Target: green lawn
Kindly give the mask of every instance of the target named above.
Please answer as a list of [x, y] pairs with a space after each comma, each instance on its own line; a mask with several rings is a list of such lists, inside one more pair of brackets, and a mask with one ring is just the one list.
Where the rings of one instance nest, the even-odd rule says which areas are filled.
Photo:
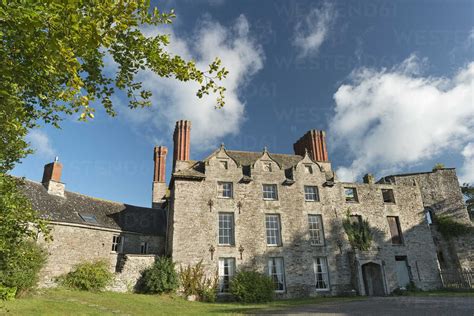
[[364, 299], [359, 297], [337, 297], [285, 300], [274, 301], [270, 303], [246, 305], [235, 303], [212, 303], [190, 302], [178, 297], [117, 293], [109, 292], [95, 293], [55, 289], [53, 290], [43, 291], [33, 296], [3, 303], [4, 307], [0, 309], [0, 314], [11, 315], [134, 315], [164, 315], [213, 314], [217, 315], [224, 314], [255, 313], [290, 307], [296, 305], [313, 304]]

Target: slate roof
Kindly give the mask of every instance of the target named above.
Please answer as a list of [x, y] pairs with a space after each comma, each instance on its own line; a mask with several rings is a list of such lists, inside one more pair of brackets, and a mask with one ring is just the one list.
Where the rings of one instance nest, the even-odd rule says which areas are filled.
[[[262, 156], [262, 152], [254, 152], [242, 151], [226, 150], [227, 154], [235, 160], [241, 165], [252, 165]], [[299, 161], [303, 159], [303, 157], [298, 155], [284, 154], [279, 154], [269, 153], [269, 156], [273, 159], [284, 169], [290, 168], [296, 165]]]
[[[136, 206], [104, 200], [72, 192], [65, 191], [65, 198], [48, 194], [47, 190], [41, 183], [25, 180], [22, 186], [24, 194], [28, 197], [32, 204], [33, 208], [39, 212], [42, 218], [55, 222], [64, 222], [99, 227], [115, 229], [148, 235], [165, 236], [166, 230], [166, 215], [165, 210], [148, 208]], [[86, 221], [82, 218], [90, 218], [91, 216], [96, 219], [95, 223]]]

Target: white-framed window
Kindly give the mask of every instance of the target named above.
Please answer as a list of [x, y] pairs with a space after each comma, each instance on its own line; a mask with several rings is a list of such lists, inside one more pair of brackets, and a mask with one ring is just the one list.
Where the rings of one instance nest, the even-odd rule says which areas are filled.
[[221, 168], [227, 170], [228, 168], [228, 161], [224, 160], [220, 160], [222, 161], [219, 161]]
[[266, 200], [276, 200], [278, 199], [277, 186], [276, 184], [263, 184], [263, 198]]
[[315, 277], [315, 281], [316, 289], [319, 290], [329, 290], [329, 276], [327, 262], [327, 258], [325, 257], [317, 257], [313, 259], [313, 268]]
[[274, 284], [274, 288], [276, 292], [284, 292], [285, 290], [285, 274], [284, 267], [283, 258], [279, 257], [271, 257], [268, 261], [268, 271], [269, 275], [272, 279]]
[[113, 237], [112, 246], [112, 251], [121, 253], [123, 249], [123, 237], [118, 235], [114, 235]]
[[308, 217], [310, 240], [312, 245], [324, 245], [324, 233], [322, 221], [322, 217], [321, 215], [317, 215], [309, 214]]
[[223, 198], [232, 198], [233, 196], [233, 186], [232, 182], [218, 182], [218, 197]]
[[281, 244], [280, 218], [280, 216], [276, 214], [267, 214], [265, 218], [266, 231], [267, 245], [272, 246], [280, 246]]
[[143, 254], [147, 254], [148, 252], [148, 243], [146, 242], [141, 242], [140, 245], [140, 253]]
[[304, 165], [304, 167], [305, 173], [309, 174], [313, 174], [313, 170], [311, 165]]
[[234, 245], [234, 217], [233, 213], [219, 213], [219, 224], [218, 222], [219, 228], [219, 244], [222, 245]]
[[263, 165], [263, 170], [266, 172], [272, 172], [272, 163], [270, 162], [264, 162]]
[[229, 287], [230, 281], [234, 275], [235, 273], [235, 258], [219, 258], [218, 277], [219, 275], [219, 292], [221, 293], [225, 293], [229, 291]]
[[305, 200], [308, 201], [319, 201], [319, 192], [317, 187], [315, 186], [304, 186]]

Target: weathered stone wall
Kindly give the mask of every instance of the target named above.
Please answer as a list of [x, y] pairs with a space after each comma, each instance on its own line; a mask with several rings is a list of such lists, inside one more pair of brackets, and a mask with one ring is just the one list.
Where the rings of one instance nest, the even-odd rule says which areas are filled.
[[[172, 230], [168, 231], [170, 251], [174, 260], [181, 264], [195, 264], [202, 259], [210, 275], [216, 274], [219, 257], [234, 257], [238, 269], [249, 266], [266, 272], [268, 258], [272, 256], [283, 257], [286, 276], [286, 297], [341, 293], [354, 288], [349, 255], [351, 248], [342, 229], [342, 220], [348, 211], [352, 214], [359, 214], [369, 221], [376, 233], [376, 238], [371, 253], [372, 259], [382, 261], [386, 272], [387, 288], [389, 292], [398, 287], [395, 271], [395, 255], [407, 256], [415, 284], [424, 289], [438, 287], [440, 283], [437, 267], [435, 249], [429, 228], [425, 221], [420, 191], [417, 186], [409, 185], [336, 183], [333, 187], [324, 186], [326, 175], [307, 157], [294, 170], [294, 184], [284, 185], [285, 173], [268, 155], [264, 155], [255, 165], [251, 172], [253, 182], [241, 184], [242, 170], [222, 149], [205, 164], [205, 181], [192, 181], [176, 179], [171, 193], [174, 197], [169, 218]], [[235, 246], [218, 246], [218, 212], [233, 212], [235, 224]], [[312, 260], [319, 255], [327, 257], [329, 267], [331, 292], [319, 292], [315, 290]], [[265, 214], [279, 214], [281, 219], [282, 245], [277, 247], [266, 245]], [[309, 241], [308, 214], [322, 214], [326, 242], [324, 246], [312, 246]], [[387, 219], [389, 215], [399, 216], [404, 239], [404, 245], [392, 247]], [[228, 181], [233, 183], [233, 199], [217, 198], [217, 181]], [[262, 184], [277, 184], [279, 197], [277, 201], [264, 201], [262, 195]], [[306, 202], [304, 198], [304, 185], [314, 185], [319, 187], [320, 202]], [[355, 187], [358, 191], [359, 203], [345, 203], [344, 186]], [[383, 204], [381, 188], [393, 188], [397, 204]], [[272, 172], [263, 171], [263, 162], [272, 162]], [[305, 172], [304, 164], [311, 164], [314, 170], [313, 175]], [[228, 160], [228, 169], [223, 169], [220, 160]], [[212, 260], [209, 249], [212, 245], [216, 249]], [[240, 260], [239, 245], [245, 249]], [[243, 205], [239, 210], [238, 201]]]
[[[446, 215], [464, 224], [472, 226], [464, 201], [455, 169], [443, 169], [430, 172], [407, 175], [394, 176], [387, 179], [399, 184], [405, 184], [416, 183], [420, 189], [424, 206], [432, 211], [433, 215]], [[432, 233], [440, 258], [440, 266], [443, 271], [452, 272], [459, 269], [474, 269], [474, 234], [469, 234], [458, 238], [446, 239], [436, 230], [436, 221], [432, 226]]]
[[123, 261], [123, 265], [120, 270], [120, 272], [115, 273], [115, 277], [114, 281], [111, 286], [108, 287], [108, 290], [120, 292], [130, 292], [135, 290], [137, 282], [141, 276], [141, 272], [153, 264], [157, 256], [152, 254], [147, 254], [143, 255], [137, 254], [125, 254], [119, 259]]
[[[148, 253], [155, 255], [160, 255], [164, 253], [165, 241], [164, 237], [152, 236], [146, 236], [138, 234], [122, 232], [117, 230], [63, 223], [52, 223], [51, 227], [52, 229], [51, 233], [53, 241], [46, 243], [43, 242], [48, 254], [47, 262], [40, 274], [40, 286], [45, 287], [54, 286], [56, 277], [71, 271], [76, 264], [88, 261], [104, 260], [110, 263], [110, 271], [115, 272], [120, 255], [112, 250], [112, 246], [113, 236], [119, 235], [124, 237], [123, 253], [128, 256], [140, 253], [140, 246], [141, 242], [148, 242]], [[117, 275], [123, 284], [136, 281], [135, 272], [132, 273], [128, 271], [135, 271], [135, 260], [131, 260], [130, 268], [125, 264], [125, 275]], [[122, 289], [127, 287], [122, 285]]]

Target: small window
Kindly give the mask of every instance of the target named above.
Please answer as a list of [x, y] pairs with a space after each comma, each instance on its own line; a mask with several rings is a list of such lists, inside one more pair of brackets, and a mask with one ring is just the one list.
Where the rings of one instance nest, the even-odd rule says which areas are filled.
[[324, 234], [322, 220], [322, 216], [320, 215], [308, 215], [309, 230], [310, 236], [310, 240], [312, 245], [324, 245]]
[[219, 244], [222, 245], [234, 245], [234, 217], [233, 213], [219, 213], [219, 221], [218, 225], [219, 229]]
[[121, 251], [122, 253], [123, 243], [123, 237], [118, 235], [114, 235], [116, 236], [113, 236], [112, 249], [112, 251], [120, 253]]
[[358, 202], [358, 199], [357, 192], [356, 188], [344, 188], [345, 192], [345, 198], [346, 202]]
[[263, 164], [263, 170], [266, 172], [272, 172], [272, 163], [270, 162], [266, 162], [264, 163]]
[[429, 208], [425, 208], [425, 214], [426, 220], [429, 225], [432, 225], [433, 223], [433, 214], [431, 209]]
[[318, 188], [315, 186], [304, 186], [305, 200], [308, 201], [319, 201], [319, 195]]
[[271, 214], [267, 214], [265, 219], [266, 231], [267, 245], [272, 246], [280, 246], [281, 244], [280, 218], [280, 216], [279, 215]]
[[381, 189], [384, 203], [395, 203], [395, 201], [393, 191], [392, 189]]
[[229, 292], [229, 288], [230, 282], [233, 277], [235, 273], [235, 258], [219, 258], [218, 277], [219, 275], [219, 292], [221, 293], [225, 293]]
[[227, 170], [228, 168], [228, 162], [224, 160], [221, 160], [220, 163], [221, 168]]
[[392, 244], [396, 245], [400, 245], [403, 244], [401, 228], [400, 227], [399, 217], [395, 216], [388, 216], [387, 219], [391, 235], [391, 240]]
[[263, 198], [266, 200], [277, 200], [278, 198], [277, 189], [277, 185], [275, 184], [263, 184]]
[[285, 290], [285, 275], [283, 262], [283, 258], [275, 257], [273, 257], [269, 259], [268, 263], [269, 275], [272, 279], [274, 284], [274, 288], [276, 292], [284, 292]]
[[79, 213], [79, 215], [83, 221], [87, 222], [88, 223], [94, 224], [98, 224], [96, 217], [93, 215], [87, 214], [83, 214]]
[[233, 196], [233, 186], [232, 182], [218, 182], [218, 197], [223, 198], [232, 198]]
[[318, 257], [313, 259], [313, 269], [315, 277], [316, 285], [316, 290], [328, 290], [329, 288], [329, 276], [327, 263], [327, 259], [324, 257]]
[[143, 254], [147, 254], [148, 252], [148, 243], [146, 242], [141, 242], [140, 247], [140, 253]]
[[305, 173], [309, 174], [313, 174], [313, 170], [311, 165], [305, 165], [304, 167], [305, 169]]

